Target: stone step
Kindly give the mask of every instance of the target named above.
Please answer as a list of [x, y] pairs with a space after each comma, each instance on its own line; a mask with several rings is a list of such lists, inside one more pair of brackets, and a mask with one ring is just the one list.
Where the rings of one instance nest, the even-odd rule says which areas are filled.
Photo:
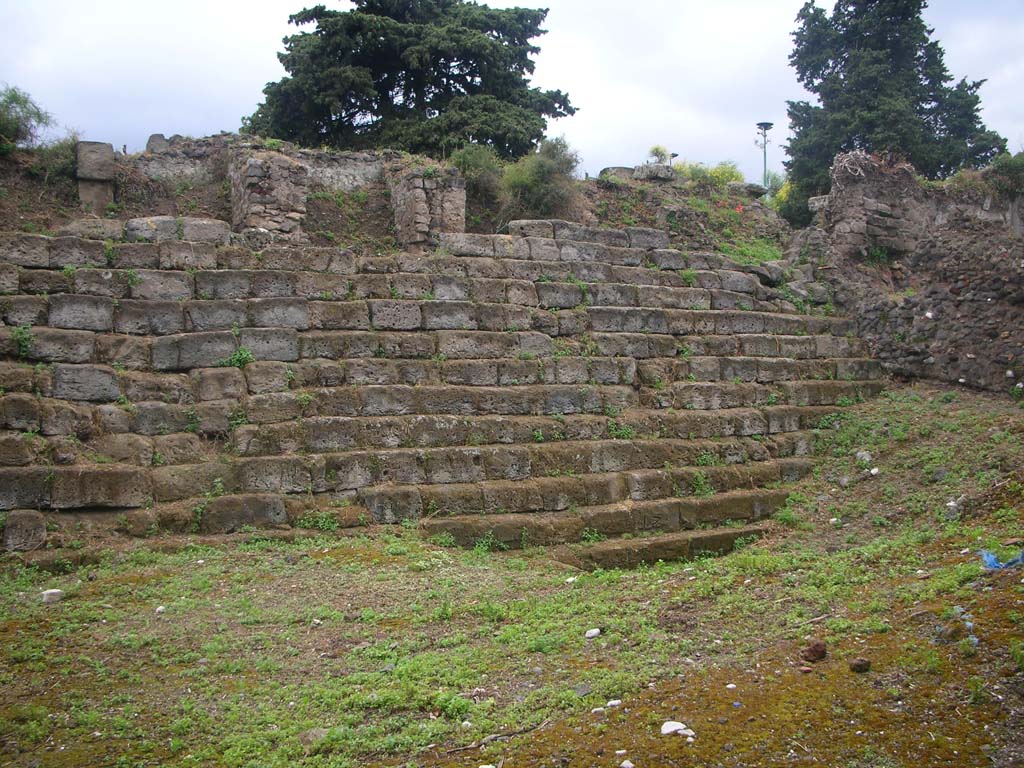
[[765, 518], [785, 504], [789, 492], [784, 489], [755, 489], [730, 491], [703, 498], [672, 498], [642, 501], [626, 501], [614, 504], [578, 508], [572, 512], [538, 513], [516, 513], [423, 518], [419, 527], [426, 536], [443, 536], [461, 546], [473, 546], [484, 540], [511, 549], [535, 545], [547, 546], [581, 542], [590, 539], [647, 533], [661, 534], [738, 521], [752, 522]]
[[781, 482], [794, 482], [810, 472], [814, 462], [807, 458], [786, 458], [746, 463], [723, 464], [709, 444], [697, 456], [707, 463], [703, 466], [675, 466], [617, 472], [529, 478], [517, 481], [485, 481], [469, 484], [425, 484], [414, 488], [398, 485], [378, 485], [359, 491], [360, 503], [378, 520], [398, 520], [418, 516], [433, 518], [514, 513], [538, 513], [571, 511], [580, 507], [609, 505], [625, 501], [646, 501], [666, 498], [701, 497], [732, 490], [755, 488]]
[[737, 541], [761, 537], [769, 531], [769, 525], [761, 523], [748, 525], [688, 531], [635, 538], [617, 538], [589, 543], [553, 547], [549, 555], [554, 559], [582, 570], [628, 568], [664, 561], [696, 559], [701, 556], [724, 554], [732, 551]]
[[757, 298], [765, 293], [756, 279], [741, 273], [694, 272], [685, 279], [691, 285], [649, 285], [615, 282], [587, 282], [574, 277], [539, 275], [535, 281], [505, 277], [456, 277], [418, 273], [366, 274], [343, 275], [265, 270], [211, 270], [192, 273], [169, 270], [146, 270], [80, 267], [72, 270], [21, 269], [0, 284], [0, 291], [8, 296], [6, 313], [26, 314], [37, 301], [30, 298], [65, 293], [123, 299], [156, 298], [162, 289], [167, 299], [200, 299], [297, 298], [346, 301], [372, 299], [413, 299], [511, 304], [547, 308], [572, 308], [584, 305], [689, 309], [735, 309], [739, 303], [750, 309], [772, 311], [775, 305]]
[[[249, 327], [344, 330], [472, 330], [509, 331], [534, 329], [552, 335], [572, 335], [589, 331], [693, 335], [775, 334], [837, 334], [846, 331], [847, 324], [839, 320], [755, 310], [740, 294], [692, 289], [656, 289], [661, 292], [673, 291], [694, 299], [686, 308], [607, 305], [593, 306], [581, 301], [573, 306], [577, 289], [551, 297], [551, 301], [565, 301], [569, 306], [530, 306], [517, 303], [491, 302], [436, 300], [429, 294], [413, 299], [322, 300], [299, 297], [287, 290], [253, 291], [227, 296], [193, 291], [191, 284], [181, 283], [167, 289], [146, 287], [157, 296], [142, 296], [139, 285], [128, 289], [132, 297], [65, 292], [6, 296], [0, 309], [6, 326], [32, 326], [144, 335], [155, 335]], [[606, 300], [618, 302], [625, 297], [608, 295]], [[660, 304], [671, 304], [670, 297], [662, 297]], [[771, 308], [765, 302], [755, 302], [761, 308]]]
[[770, 385], [751, 382], [673, 382], [661, 390], [642, 390], [639, 398], [640, 406], [646, 408], [677, 408], [703, 410], [780, 404], [824, 406], [829, 405], [850, 405], [876, 395], [884, 388], [880, 381], [824, 381], [779, 381]]
[[[708, 337], [626, 332], [587, 332], [585, 316], [550, 317], [563, 327], [547, 333], [534, 330], [481, 331], [394, 331], [300, 330], [278, 327], [240, 327], [229, 330], [173, 333], [151, 337], [41, 326], [19, 326], [0, 332], [0, 356], [27, 363], [98, 363], [139, 370], [178, 371], [227, 365], [237, 354], [245, 354], [245, 360], [289, 362], [318, 359], [339, 360], [370, 358], [386, 359], [487, 360], [617, 357], [639, 359], [701, 356], [783, 357], [796, 359], [864, 357], [864, 343], [828, 334], [787, 337], [762, 333], [740, 334], [710, 342]], [[159, 322], [160, 314], [158, 307], [151, 307], [146, 322]]]
[[361, 258], [339, 248], [271, 248], [260, 252], [188, 242], [141, 243], [103, 243], [71, 237], [52, 238], [14, 233], [0, 234], [0, 254], [11, 254], [0, 269], [0, 292], [9, 293], [20, 283], [24, 293], [68, 292], [78, 287], [104, 295], [113, 292], [129, 298], [134, 287], [141, 295], [157, 285], [181, 290], [180, 284], [193, 284], [197, 297], [204, 292], [234, 293], [249, 285], [252, 291], [274, 295], [284, 285], [292, 285], [296, 295], [316, 296], [327, 291], [339, 297], [367, 290], [378, 296], [386, 285], [389, 295], [418, 296], [431, 291], [443, 296], [454, 278], [507, 279], [534, 282], [554, 281], [711, 288], [755, 295], [763, 300], [777, 295], [764, 287], [766, 268], [734, 263], [720, 255], [663, 250], [650, 252], [644, 267], [600, 262], [510, 258], [466, 258], [443, 255], [394, 254]]
[[239, 456], [265, 456], [292, 453], [321, 453], [355, 449], [411, 447], [478, 446], [497, 444], [520, 444], [607, 439], [611, 433], [679, 439], [761, 436], [812, 429], [837, 409], [828, 407], [801, 407], [775, 406], [761, 410], [742, 408], [713, 411], [626, 411], [609, 415], [578, 414], [547, 416], [470, 416], [302, 417], [270, 423], [240, 425], [231, 432], [230, 447]]
[[864, 380], [881, 378], [881, 367], [874, 361], [862, 358], [797, 360], [786, 358], [726, 357], [657, 358], [639, 361], [622, 357], [561, 357], [532, 359], [396, 360], [373, 358], [285, 362], [251, 362], [240, 368], [232, 366], [193, 368], [187, 373], [143, 371], [105, 365], [56, 363], [37, 369], [22, 363], [0, 362], [0, 387], [5, 393], [29, 392], [42, 397], [81, 402], [119, 402], [124, 405], [151, 401], [183, 405], [278, 392], [291, 392], [300, 400], [313, 398], [309, 389], [377, 385], [436, 386], [442, 385], [506, 387], [564, 385], [622, 385], [665, 392], [676, 383], [756, 382], [764, 384], [787, 381], [832, 380]]
[[355, 491], [376, 485], [389, 484], [412, 486], [424, 484], [474, 483], [489, 480], [521, 480], [531, 477], [602, 473], [696, 463], [701, 455], [711, 452], [723, 462], [762, 461], [772, 458], [767, 444], [748, 438], [732, 438], [716, 441], [638, 438], [633, 440], [617, 439], [530, 444], [441, 447], [432, 449], [402, 448], [378, 450], [348, 450], [344, 452], [266, 457], [240, 457], [222, 462], [152, 468], [156, 501], [171, 501], [203, 495], [216, 475], [228, 491], [239, 493], [333, 493]]

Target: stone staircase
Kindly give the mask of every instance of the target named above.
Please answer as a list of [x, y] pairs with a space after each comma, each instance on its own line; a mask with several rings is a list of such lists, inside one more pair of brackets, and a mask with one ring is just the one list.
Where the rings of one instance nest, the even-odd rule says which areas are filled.
[[562, 222], [513, 222], [512, 236], [443, 235], [436, 252], [359, 257], [342, 248], [284, 247], [255, 251], [232, 244], [216, 221], [174, 227], [135, 221], [124, 226], [139, 242], [0, 233], [0, 308], [6, 329], [0, 336], [0, 510], [42, 510], [59, 520], [105, 520], [137, 535], [161, 529], [210, 533], [293, 523], [305, 516], [329, 514], [342, 524], [416, 522], [425, 535], [466, 546], [558, 545], [557, 556], [581, 566], [628, 564], [727, 548], [785, 502], [785, 485], [811, 470], [812, 429], [834, 409], [879, 391], [881, 371], [842, 319], [797, 315], [773, 287], [780, 280], [770, 267], [740, 266], [719, 255], [672, 251], [664, 233], [646, 229], [598, 230]]

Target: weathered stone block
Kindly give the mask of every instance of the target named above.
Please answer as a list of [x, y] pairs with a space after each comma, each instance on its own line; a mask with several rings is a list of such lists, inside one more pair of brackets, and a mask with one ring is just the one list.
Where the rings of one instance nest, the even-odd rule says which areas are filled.
[[280, 328], [282, 329], [242, 329], [240, 336], [241, 345], [251, 350], [257, 360], [295, 361], [299, 356], [298, 334], [294, 329]]
[[54, 469], [51, 505], [56, 509], [66, 509], [100, 507], [137, 507], [146, 505], [152, 498], [150, 481], [147, 472], [137, 468], [111, 466], [107, 467], [63, 467]]
[[157, 370], [187, 370], [192, 368], [217, 367], [220, 362], [229, 358], [237, 348], [236, 340], [230, 332], [209, 332], [167, 336], [155, 339], [153, 343], [152, 356], [152, 365]]
[[96, 453], [118, 463], [130, 464], [148, 467], [153, 463], [153, 450], [152, 439], [136, 434], [119, 433], [103, 435], [92, 445]]
[[49, 258], [49, 268], [54, 269], [62, 269], [67, 266], [101, 266], [105, 264], [104, 244], [102, 242], [74, 237], [59, 237], [51, 240]]
[[243, 371], [249, 394], [261, 394], [269, 392], [280, 392], [289, 389], [291, 380], [295, 378], [296, 372], [285, 363], [266, 361], [264, 362], [256, 362], [246, 366]]
[[33, 235], [10, 232], [0, 233], [0, 260], [22, 267], [45, 268], [49, 266], [49, 251], [51, 238], [37, 235]]
[[77, 178], [98, 181], [113, 181], [115, 167], [113, 146], [109, 143], [84, 141], [79, 141], [77, 145], [77, 151], [76, 174]]
[[477, 328], [476, 309], [472, 303], [466, 302], [444, 301], [431, 301], [422, 303], [423, 327], [428, 330], [438, 330], [442, 329], [453, 330], [461, 329], [468, 330]]
[[247, 302], [249, 322], [252, 326], [272, 328], [289, 328], [299, 330], [304, 330], [310, 327], [309, 305], [307, 300], [298, 298], [270, 298], [268, 299], [254, 299]]
[[45, 519], [42, 513], [34, 510], [13, 510], [7, 513], [4, 525], [4, 548], [8, 551], [30, 551], [42, 548], [46, 541], [46, 528]]
[[109, 266], [119, 269], [156, 269], [159, 265], [159, 245], [149, 243], [114, 243], [110, 248]]
[[159, 269], [166, 270], [213, 269], [217, 268], [217, 257], [215, 248], [212, 244], [168, 240], [159, 243]]
[[245, 394], [245, 376], [240, 369], [233, 367], [224, 367], [220, 368], [204, 368], [191, 371], [191, 377], [194, 384], [197, 398], [201, 401], [239, 399]]
[[131, 219], [125, 223], [125, 237], [130, 241], [157, 242], [167, 240], [175, 240], [179, 238], [179, 227], [178, 220], [172, 216], [153, 216]]
[[522, 237], [529, 237], [554, 238], [554, 229], [552, 221], [548, 220], [514, 220], [509, 223], [508, 228], [510, 233], [515, 236]]
[[238, 300], [214, 300], [210, 301], [188, 301], [183, 308], [187, 330], [203, 331], [226, 330], [246, 325], [248, 321], [246, 302]]
[[57, 364], [54, 366], [53, 391], [54, 397], [70, 400], [80, 400], [100, 402], [116, 401], [121, 393], [116, 372], [112, 369], [104, 366]]
[[203, 510], [199, 520], [200, 531], [204, 533], [230, 533], [246, 525], [259, 526], [273, 526], [285, 524], [287, 520], [286, 508], [281, 496], [273, 494], [248, 494], [235, 496], [223, 496], [210, 500]]
[[140, 270], [137, 274], [137, 283], [131, 286], [131, 298], [145, 300], [179, 301], [191, 298], [193, 294], [192, 281], [192, 276], [186, 273], [167, 271]]
[[38, 326], [47, 324], [49, 313], [49, 304], [47, 299], [43, 297], [27, 296], [15, 296], [0, 301], [0, 311], [4, 324], [11, 326]]
[[175, 301], [124, 300], [119, 303], [114, 315], [114, 331], [119, 334], [164, 335], [180, 333], [185, 329], [182, 303]]
[[228, 222], [214, 219], [190, 217], [183, 217], [180, 221], [182, 239], [186, 241], [226, 245], [229, 241], [231, 232]]
[[625, 232], [628, 238], [628, 244], [630, 248], [659, 249], [668, 248], [670, 244], [668, 233], [663, 231], [654, 229], [637, 227], [626, 227]]
[[113, 327], [113, 302], [110, 298], [67, 294], [52, 296], [50, 302], [49, 324], [56, 328], [79, 329], [98, 331], [110, 331]]
[[372, 326], [377, 329], [390, 330], [412, 330], [419, 329], [422, 325], [422, 316], [419, 303], [408, 301], [370, 301], [369, 303]]

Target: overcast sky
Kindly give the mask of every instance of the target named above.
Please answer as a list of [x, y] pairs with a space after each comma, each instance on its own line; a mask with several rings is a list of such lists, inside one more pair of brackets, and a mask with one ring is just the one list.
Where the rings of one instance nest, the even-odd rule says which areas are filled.
[[[547, 34], [534, 41], [542, 47], [533, 84], [567, 91], [579, 113], [549, 124], [549, 136], [564, 135], [583, 158], [583, 168], [592, 174], [609, 165], [633, 165], [643, 161], [651, 144], [662, 144], [689, 161], [735, 160], [750, 180], [761, 178], [761, 152], [755, 145], [757, 121], [774, 121], [768, 167], [780, 170], [787, 133], [785, 100], [805, 98], [788, 63], [794, 20], [803, 0], [548, 0]], [[26, 90], [65, 127], [79, 131], [83, 137], [140, 151], [151, 133], [202, 135], [237, 130], [241, 116], [250, 114], [262, 98], [262, 86], [285, 75], [276, 58], [283, 37], [296, 31], [286, 23], [289, 14], [315, 2], [279, 0], [88, 0], [0, 0], [3, 44], [0, 48], [0, 80]], [[925, 16], [945, 50], [947, 66], [955, 78], [988, 79], [981, 91], [984, 121], [1008, 139], [1012, 151], [1024, 150], [1024, 99], [1019, 97], [1024, 76], [1024, 4], [1021, 0], [932, 0]], [[494, 1], [491, 6], [538, 5], [543, 3]], [[329, 7], [347, 8], [348, 3], [320, 0]]]

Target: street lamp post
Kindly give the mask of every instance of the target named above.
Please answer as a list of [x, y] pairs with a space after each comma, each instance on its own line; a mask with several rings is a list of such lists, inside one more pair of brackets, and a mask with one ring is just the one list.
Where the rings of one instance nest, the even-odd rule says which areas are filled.
[[767, 121], [756, 123], [762, 140], [754, 142], [763, 150], [763, 161], [764, 165], [763, 176], [763, 186], [768, 189], [767, 168], [767, 146], [770, 142], [767, 138], [767, 132], [773, 127], [773, 123]]

